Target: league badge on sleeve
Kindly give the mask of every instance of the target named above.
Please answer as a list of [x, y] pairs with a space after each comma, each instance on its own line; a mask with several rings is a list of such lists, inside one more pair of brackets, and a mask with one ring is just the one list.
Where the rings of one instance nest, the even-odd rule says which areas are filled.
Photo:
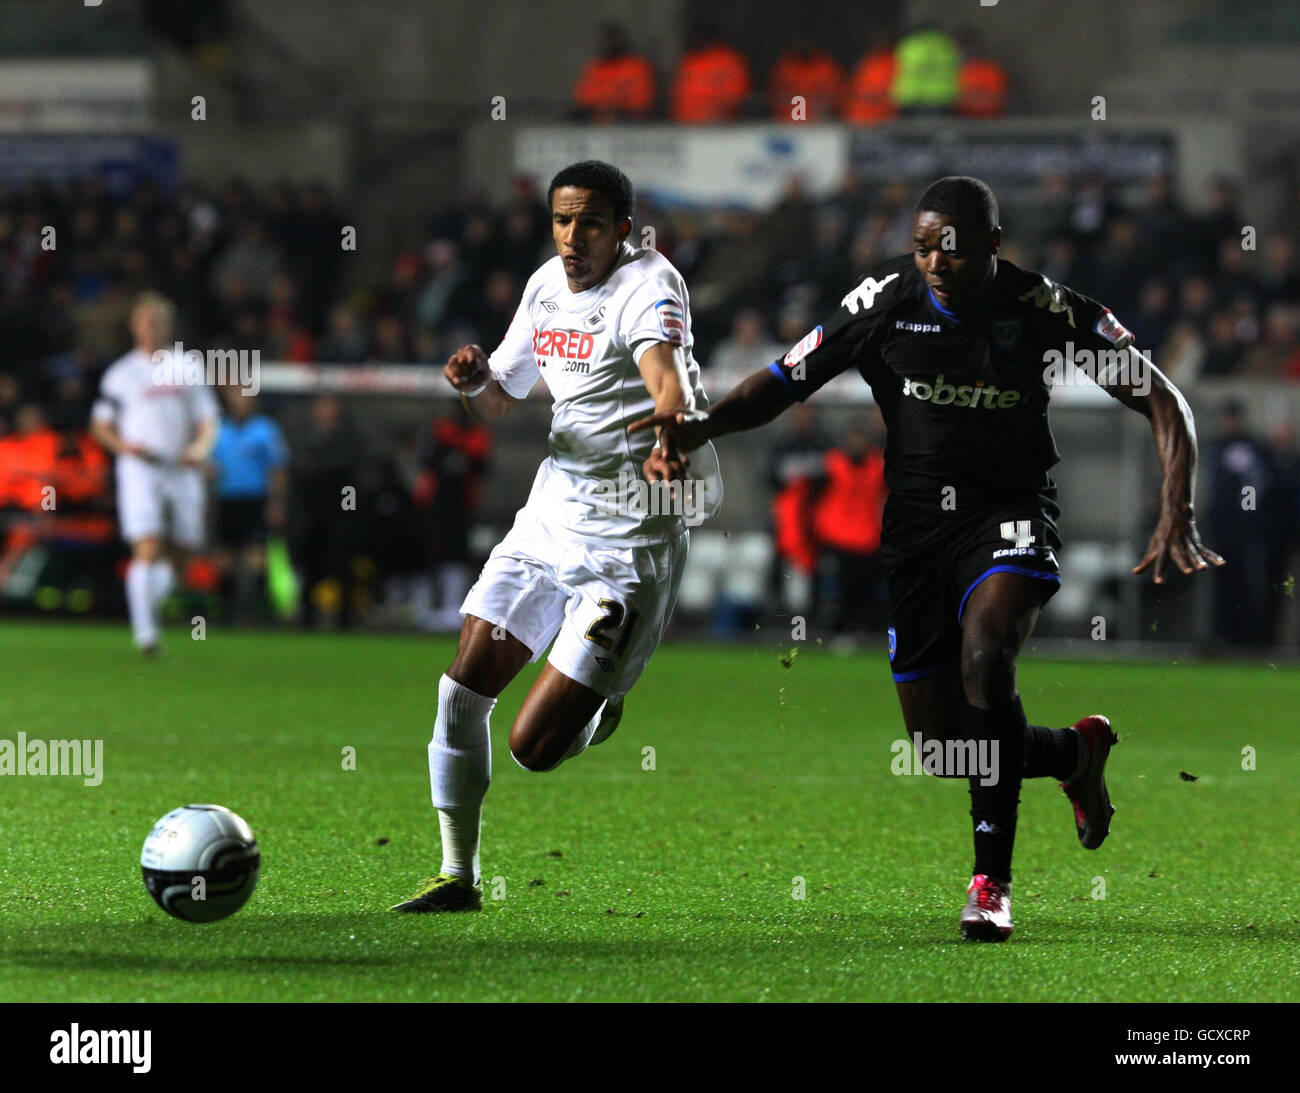
[[1116, 348], [1125, 348], [1134, 342], [1134, 335], [1120, 323], [1109, 309], [1102, 310], [1094, 326], [1094, 332], [1108, 341]]
[[788, 352], [783, 361], [788, 366], [793, 365], [813, 351], [821, 344], [823, 336], [823, 327], [818, 325]]
[[667, 298], [659, 301], [654, 305], [661, 331], [666, 342], [677, 345], [683, 344], [685, 336], [685, 323], [683, 307], [676, 300]]

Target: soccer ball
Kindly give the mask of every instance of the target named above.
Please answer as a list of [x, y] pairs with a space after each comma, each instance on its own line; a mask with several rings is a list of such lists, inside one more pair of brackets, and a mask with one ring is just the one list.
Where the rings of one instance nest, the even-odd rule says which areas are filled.
[[258, 880], [260, 861], [259, 847], [250, 826], [235, 813], [219, 805], [193, 804], [170, 811], [153, 826], [142, 847], [141, 862], [144, 884], [157, 905], [171, 915], [194, 923], [220, 920], [238, 911], [252, 895]]

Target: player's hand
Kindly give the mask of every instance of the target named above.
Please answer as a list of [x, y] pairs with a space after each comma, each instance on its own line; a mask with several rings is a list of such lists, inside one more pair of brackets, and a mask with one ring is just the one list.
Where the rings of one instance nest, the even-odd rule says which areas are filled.
[[484, 384], [491, 378], [486, 353], [479, 345], [467, 345], [455, 351], [444, 368], [444, 376], [458, 392], [472, 391]]
[[1210, 567], [1225, 565], [1224, 559], [1201, 542], [1190, 507], [1186, 512], [1164, 511], [1151, 538], [1145, 555], [1131, 572], [1138, 575], [1153, 567], [1154, 583], [1165, 584], [1164, 570], [1167, 559], [1173, 562], [1181, 572], [1188, 575]]
[[151, 451], [141, 445], [134, 443], [123, 443], [119, 450], [119, 455], [128, 455], [142, 460], [148, 463], [155, 464], [160, 462], [159, 457]]
[[689, 460], [673, 441], [664, 429], [649, 457], [643, 462], [643, 474], [648, 482], [663, 481], [673, 483], [681, 483], [685, 478]]
[[193, 468], [204, 468], [207, 464], [207, 457], [206, 452], [201, 448], [192, 446], [185, 449], [180, 461], [182, 466]]
[[684, 454], [701, 446], [709, 440], [707, 412], [690, 410], [685, 407], [659, 412], [631, 423], [627, 428], [627, 433], [632, 434], [654, 427], [660, 436], [660, 444], [666, 451]]

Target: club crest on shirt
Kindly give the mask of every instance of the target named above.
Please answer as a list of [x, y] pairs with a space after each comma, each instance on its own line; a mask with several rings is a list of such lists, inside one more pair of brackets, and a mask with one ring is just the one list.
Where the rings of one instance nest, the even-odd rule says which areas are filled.
[[682, 344], [684, 340], [685, 330], [684, 312], [681, 306], [675, 299], [665, 298], [655, 303], [654, 308], [659, 321], [660, 328], [665, 341], [674, 344]]
[[603, 304], [599, 309], [586, 317], [583, 323], [584, 328], [591, 331], [598, 331], [603, 329], [606, 308]]
[[991, 324], [991, 335], [994, 345], [1003, 352], [1011, 352], [1019, 345], [1023, 331], [1021, 319], [1012, 319], [1010, 320], [998, 321]]

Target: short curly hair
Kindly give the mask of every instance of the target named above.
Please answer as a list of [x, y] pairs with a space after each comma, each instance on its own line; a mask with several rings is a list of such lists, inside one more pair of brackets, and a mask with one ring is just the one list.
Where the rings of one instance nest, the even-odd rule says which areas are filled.
[[598, 160], [588, 160], [572, 164], [559, 171], [552, 180], [547, 192], [547, 206], [552, 207], [553, 193], [560, 187], [576, 187], [604, 194], [611, 202], [616, 220], [630, 219], [634, 216], [635, 204], [633, 187], [626, 175], [614, 165]]

